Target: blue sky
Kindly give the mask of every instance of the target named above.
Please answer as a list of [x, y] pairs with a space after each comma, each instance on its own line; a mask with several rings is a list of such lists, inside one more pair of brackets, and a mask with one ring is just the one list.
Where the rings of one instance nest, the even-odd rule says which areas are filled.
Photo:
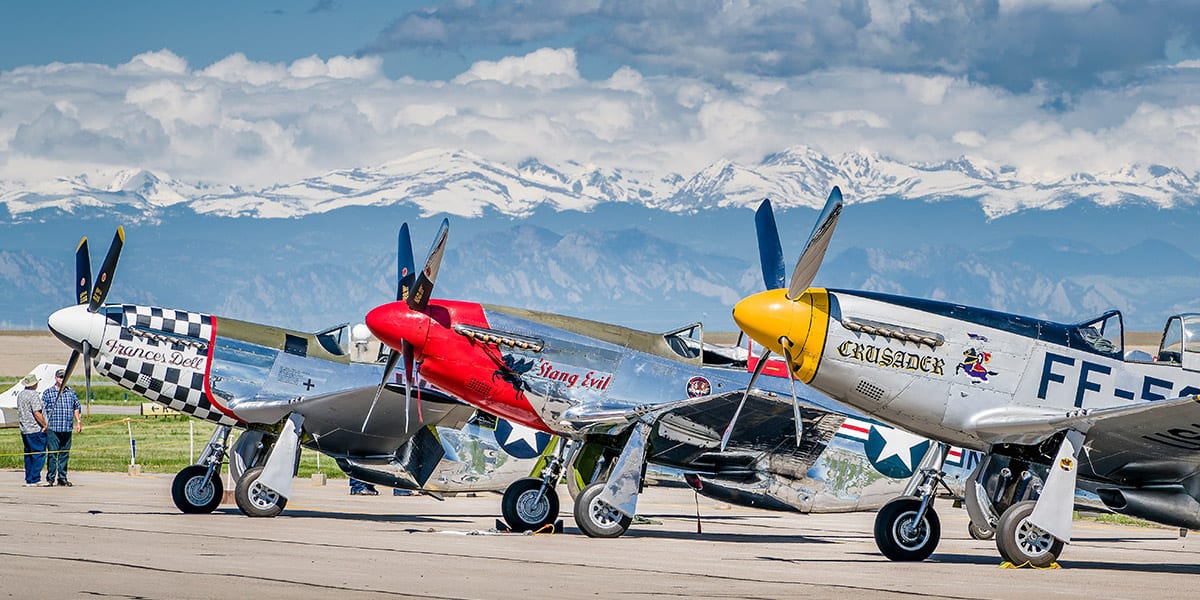
[[1200, 4], [1190, 0], [932, 0], [728, 1], [588, 0], [500, 2], [382, 2], [327, 0], [307, 2], [73, 2], [0, 4], [0, 190], [78, 173], [129, 167], [154, 169], [178, 178], [264, 186], [347, 167], [378, 164], [431, 148], [457, 148], [512, 164], [529, 157], [679, 174], [725, 159], [752, 162], [771, 152], [802, 144], [832, 155], [865, 150], [908, 162], [938, 162], [963, 156], [1016, 169], [1029, 178], [1118, 171], [1132, 164], [1165, 164], [1200, 173]]

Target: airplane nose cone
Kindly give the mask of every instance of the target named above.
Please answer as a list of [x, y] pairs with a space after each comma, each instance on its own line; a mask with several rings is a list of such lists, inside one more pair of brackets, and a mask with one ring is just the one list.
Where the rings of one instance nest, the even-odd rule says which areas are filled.
[[736, 304], [733, 310], [733, 318], [738, 327], [759, 344], [782, 356], [782, 347], [779, 339], [785, 336], [794, 341], [793, 330], [801, 336], [805, 335], [809, 320], [808, 305], [801, 302], [794, 302], [785, 298], [786, 290], [777, 289], [763, 292], [745, 298]]
[[86, 340], [92, 348], [99, 348], [102, 342], [106, 319], [102, 314], [89, 312], [86, 305], [77, 305], [58, 310], [51, 315], [48, 320], [48, 325], [52, 333], [62, 342], [75, 350], [82, 350], [82, 341]]
[[372, 309], [365, 317], [365, 324], [374, 336], [391, 348], [400, 349], [403, 341], [408, 341], [419, 352], [425, 343], [428, 332], [429, 317], [423, 313], [411, 310], [405, 302], [393, 302]]

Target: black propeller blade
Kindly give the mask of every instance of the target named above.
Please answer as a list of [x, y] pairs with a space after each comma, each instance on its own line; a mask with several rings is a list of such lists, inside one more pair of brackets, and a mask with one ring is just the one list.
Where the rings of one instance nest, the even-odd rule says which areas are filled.
[[[397, 241], [397, 301], [407, 301], [412, 294], [416, 280], [415, 263], [413, 256], [410, 232], [407, 223], [403, 223], [399, 231]], [[383, 376], [362, 426], [362, 431], [365, 431], [372, 413], [398, 361], [403, 357], [405, 366], [405, 397], [406, 431], [408, 427], [408, 410], [410, 403], [413, 374], [413, 354], [411, 345], [404, 341], [402, 353], [389, 348]], [[432, 282], [427, 289], [432, 290]], [[447, 226], [444, 220], [443, 227]]]
[[119, 226], [100, 270], [96, 277], [95, 286], [91, 294], [88, 310], [94, 313], [102, 305], [112, 284], [112, 280], [124, 241], [123, 227]]
[[81, 239], [76, 251], [76, 292], [77, 304], [84, 304], [88, 303], [92, 288], [92, 276], [87, 238], [86, 236]]
[[64, 375], [61, 382], [59, 383], [58, 390], [60, 394], [68, 381], [77, 363], [81, 353], [77, 350], [73, 350], [64, 369]]
[[[93, 287], [90, 263], [90, 255], [86, 236], [81, 239], [76, 251], [76, 263], [75, 296], [77, 304], [87, 304], [87, 312], [96, 312], [103, 303], [111, 287], [115, 271], [124, 243], [124, 233], [122, 225], [118, 227]], [[91, 399], [91, 353], [93, 349], [90, 345], [89, 340], [81, 340], [81, 349], [72, 351], [64, 371], [64, 376], [59, 387], [60, 394], [82, 354], [84, 360], [86, 399]]]
[[769, 199], [764, 199], [755, 213], [755, 221], [763, 280], [767, 290], [785, 288], [786, 274], [782, 249], [778, 231], [771, 204]]
[[422, 312], [426, 310], [439, 269], [444, 252], [448, 234], [448, 218], [443, 220], [429, 252], [425, 266], [418, 276], [412, 294], [407, 298], [409, 306], [412, 310]]
[[408, 226], [405, 222], [401, 227], [398, 237], [397, 256], [397, 292], [396, 301], [402, 301], [408, 297], [416, 279], [415, 262], [412, 251], [411, 239]]

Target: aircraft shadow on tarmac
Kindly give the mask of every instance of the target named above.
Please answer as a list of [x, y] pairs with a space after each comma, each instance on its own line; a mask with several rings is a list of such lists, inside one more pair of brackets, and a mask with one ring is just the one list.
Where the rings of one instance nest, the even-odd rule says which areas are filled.
[[[1131, 563], [1067, 560], [1063, 560], [1058, 562], [1063, 569], [1080, 569], [1110, 571], [1174, 574], [1200, 574], [1200, 565], [1196, 564], [1176, 563]], [[993, 556], [970, 555], [939, 553], [935, 552], [928, 560], [935, 562], [954, 564], [998, 565], [997, 558]]]
[[[478, 515], [466, 515], [444, 514], [433, 516], [400, 513], [378, 514], [351, 512], [339, 512], [324, 510], [309, 510], [289, 508], [274, 519], [276, 520], [294, 518], [306, 519], [315, 518], [390, 523], [454, 524], [471, 523]], [[236, 508], [223, 508], [216, 509], [213, 514], [225, 514], [245, 518]]]
[[[708, 542], [774, 544], [832, 544], [837, 542], [812, 536], [751, 533], [698, 533], [686, 531], [675, 531], [657, 530], [642, 528], [632, 528], [625, 535], [629, 537], [663, 539], [696, 540]], [[568, 528], [566, 533], [578, 533], [577, 529]]]

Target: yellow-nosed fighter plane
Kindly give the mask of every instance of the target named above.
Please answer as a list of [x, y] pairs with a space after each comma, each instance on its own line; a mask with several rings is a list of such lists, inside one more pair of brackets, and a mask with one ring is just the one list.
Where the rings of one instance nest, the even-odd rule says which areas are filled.
[[788, 285], [784, 288], [782, 258], [769, 202], [760, 207], [758, 217], [764, 272], [776, 273], [779, 288], [751, 296], [735, 305], [733, 318], [750, 337], [784, 357], [799, 380], [879, 419], [941, 442], [943, 447], [911, 494], [894, 499], [878, 512], [874, 534], [881, 553], [894, 560], [923, 560], [935, 550], [939, 535], [932, 494], [939, 485], [946, 448], [952, 444], [986, 453], [967, 485], [966, 500], [976, 538], [994, 534], [999, 553], [1012, 564], [1050, 565], [1070, 540], [1073, 503], [1084, 497], [1113, 511], [1179, 527], [1200, 528], [1200, 313], [1169, 316], [1156, 357], [1124, 353], [1121, 313], [1113, 310], [1077, 324], [1066, 324], [944, 302], [862, 291], [810, 288], [842, 209], [841, 192], [835, 187]]

